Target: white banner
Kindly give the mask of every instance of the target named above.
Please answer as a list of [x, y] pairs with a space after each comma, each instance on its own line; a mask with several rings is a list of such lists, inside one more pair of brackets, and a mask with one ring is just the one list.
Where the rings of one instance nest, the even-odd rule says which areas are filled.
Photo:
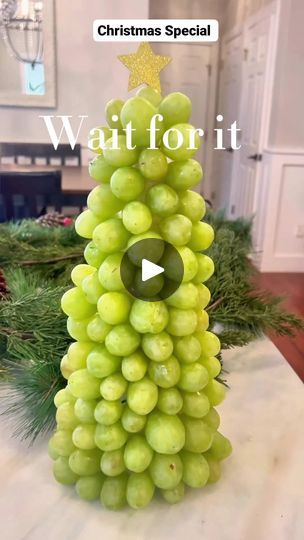
[[144, 41], [159, 42], [217, 42], [219, 35], [219, 24], [217, 20], [213, 19], [137, 19], [133, 20], [125, 19], [120, 20], [116, 19], [99, 19], [94, 21], [93, 26], [93, 37], [95, 41], [108, 42], [140, 42]]

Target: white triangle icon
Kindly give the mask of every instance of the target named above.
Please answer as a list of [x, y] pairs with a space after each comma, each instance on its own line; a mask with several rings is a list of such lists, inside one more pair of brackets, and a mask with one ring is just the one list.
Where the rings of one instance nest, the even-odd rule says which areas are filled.
[[157, 265], [150, 261], [146, 259], [142, 259], [142, 281], [144, 282], [164, 272], [165, 271], [163, 267]]

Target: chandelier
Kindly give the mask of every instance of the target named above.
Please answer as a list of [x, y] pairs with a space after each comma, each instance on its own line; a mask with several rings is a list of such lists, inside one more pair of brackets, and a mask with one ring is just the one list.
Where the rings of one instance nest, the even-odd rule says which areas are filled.
[[0, 0], [0, 28], [3, 39], [10, 54], [20, 62], [27, 63], [34, 65], [43, 61], [43, 37], [42, 26], [43, 18], [42, 14], [43, 10], [43, 2], [34, 0]]

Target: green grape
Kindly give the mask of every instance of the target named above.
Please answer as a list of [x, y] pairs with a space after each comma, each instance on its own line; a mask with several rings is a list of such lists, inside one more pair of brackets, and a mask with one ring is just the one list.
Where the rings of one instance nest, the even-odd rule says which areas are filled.
[[149, 333], [156, 334], [162, 332], [168, 323], [169, 317], [168, 311], [164, 302], [160, 301], [152, 302], [147, 302], [138, 299], [134, 301], [130, 314], [130, 322], [136, 331], [142, 333]]
[[165, 247], [161, 237], [159, 234], [152, 231], [139, 235], [131, 237], [128, 243], [128, 248], [132, 247], [132, 250], [128, 250], [128, 256], [131, 262], [135, 265], [141, 268], [142, 263], [142, 259], [146, 256], [146, 249], [147, 243], [140, 241], [148, 239], [155, 239], [160, 241], [156, 242], [150, 243], [149, 260], [152, 262], [157, 263], [161, 258], [164, 252]]
[[208, 480], [209, 476], [209, 466], [207, 461], [204, 456], [200, 454], [187, 451], [181, 451], [181, 456], [183, 468], [183, 473], [182, 478], [185, 484], [190, 487], [195, 488], [201, 488], [205, 486]]
[[[180, 161], [187, 160], [193, 157], [196, 152], [200, 147], [201, 142], [200, 140], [200, 136], [192, 125], [185, 123], [180, 123], [173, 126], [164, 134], [162, 150], [166, 156], [173, 160]], [[191, 134], [194, 133], [194, 136]]]
[[97, 314], [92, 318], [91, 317], [90, 321], [87, 326], [87, 333], [89, 338], [94, 342], [104, 342], [107, 335], [110, 331], [112, 328], [112, 326], [106, 323], [102, 320], [98, 314]]
[[181, 460], [178, 454], [172, 455], [167, 455], [155, 454], [149, 468], [149, 472], [154, 483], [158, 488], [163, 489], [173, 489], [179, 484], [182, 479], [183, 473], [183, 465]]
[[93, 241], [92, 241], [87, 244], [87, 245], [84, 251], [84, 257], [87, 263], [92, 266], [98, 269], [100, 265], [107, 256], [107, 254], [100, 252], [96, 246]]
[[89, 175], [95, 180], [100, 183], [109, 183], [112, 175], [115, 171], [117, 169], [106, 161], [103, 155], [98, 156], [89, 163]]
[[140, 171], [145, 178], [150, 181], [158, 182], [162, 180], [165, 176], [167, 172], [168, 168], [168, 164], [166, 156], [158, 149], [149, 149], [149, 148], [142, 151], [139, 157], [139, 167]]
[[147, 417], [143, 415], [140, 415], [132, 411], [127, 405], [124, 409], [121, 419], [121, 422], [124, 429], [130, 433], [136, 433], [140, 431], [144, 428], [146, 423]]
[[107, 257], [107, 253], [101, 253], [97, 247], [95, 246], [94, 242], [89, 242], [86, 246], [84, 252], [84, 257], [86, 261], [90, 266], [94, 266], [94, 268], [99, 268], [103, 260]]
[[[112, 99], [107, 103], [105, 111], [106, 115], [106, 119], [110, 128], [117, 129], [122, 129], [122, 124], [120, 120], [120, 116], [124, 103], [122, 100], [118, 99]], [[117, 118], [119, 119], [115, 119], [115, 116], [119, 117]], [[114, 115], [114, 120], [113, 118]]]
[[178, 383], [178, 387], [183, 390], [189, 392], [198, 392], [208, 384], [209, 378], [207, 370], [198, 362], [187, 364], [182, 364], [180, 371], [180, 378]]
[[166, 128], [170, 127], [176, 124], [188, 122], [191, 115], [192, 109], [192, 104], [190, 99], [185, 95], [179, 92], [175, 92], [167, 95], [162, 101], [159, 106], [159, 113], [162, 114]]
[[175, 388], [162, 388], [159, 389], [157, 406], [160, 411], [166, 414], [171, 415], [175, 415], [182, 409], [183, 403], [183, 399], [179, 391]]
[[116, 138], [111, 138], [106, 141], [104, 150], [103, 152], [106, 163], [111, 166], [116, 168], [121, 167], [126, 167], [135, 164], [138, 158], [138, 151], [135, 149], [128, 149], [127, 144], [126, 135], [118, 135], [116, 145]]
[[149, 87], [144, 87], [139, 89], [136, 94], [138, 96], [145, 99], [150, 102], [157, 108], [162, 100], [162, 97], [160, 93], [156, 90], [148, 86]]
[[217, 358], [213, 357], [207, 357], [209, 358], [204, 358], [200, 363], [205, 367], [208, 372], [209, 378], [212, 379], [216, 377], [221, 373], [222, 367], [221, 363]]
[[214, 239], [214, 231], [212, 227], [207, 223], [198, 221], [200, 222], [193, 223], [192, 227], [191, 238], [189, 242], [189, 247], [194, 251], [200, 251], [208, 249], [211, 245]]
[[140, 295], [144, 298], [150, 299], [156, 297], [157, 295], [162, 289], [164, 285], [164, 279], [162, 275], [157, 275], [151, 278], [146, 281], [142, 281], [142, 270], [138, 270], [135, 275], [133, 282], [133, 286], [136, 294]]
[[122, 448], [116, 450], [110, 451], [106, 451], [102, 456], [100, 464], [101, 471], [107, 476], [114, 477], [119, 475], [125, 471], [124, 453]]
[[80, 320], [85, 319], [91, 316], [95, 313], [96, 309], [93, 305], [88, 302], [82, 290], [76, 287], [70, 289], [64, 293], [61, 299], [61, 307], [64, 313], [69, 316], [76, 320]]
[[220, 417], [218, 413], [215, 408], [210, 408], [209, 412], [204, 417], [204, 422], [214, 431], [215, 431], [219, 428], [220, 424]]
[[58, 482], [64, 485], [71, 485], [75, 484], [78, 478], [77, 474], [70, 469], [69, 465], [69, 461], [67, 457], [60, 456], [54, 461], [53, 468], [53, 474], [57, 482]]
[[219, 461], [223, 460], [227, 458], [231, 455], [232, 451], [232, 447], [230, 441], [224, 436], [220, 433], [216, 432], [213, 437], [212, 445], [211, 446], [210, 451], [209, 451], [211, 456], [215, 459]]
[[185, 429], [181, 420], [176, 416], [171, 416], [159, 412], [155, 412], [148, 416], [145, 432], [147, 440], [152, 449], [161, 454], [176, 454], [184, 447], [185, 441]]
[[77, 418], [81, 423], [89, 423], [89, 424], [94, 422], [94, 411], [98, 402], [95, 400], [84, 400], [80, 398], [78, 398], [75, 403], [74, 407], [74, 411]]
[[69, 346], [67, 354], [69, 367], [71, 372], [73, 372], [79, 369], [82, 369], [86, 367], [86, 362], [88, 354], [90, 353], [94, 346], [94, 343], [90, 342], [75, 342]]
[[167, 326], [167, 330], [170, 334], [178, 337], [185, 336], [191, 334], [195, 331], [197, 324], [197, 316], [195, 310], [186, 310], [174, 308], [170, 308], [169, 313], [169, 321]]
[[65, 402], [59, 406], [57, 410], [56, 415], [57, 428], [60, 430], [73, 430], [77, 426], [79, 422], [74, 412], [74, 404], [71, 402]]
[[166, 182], [169, 186], [178, 191], [183, 191], [191, 188], [195, 186], [200, 183], [203, 177], [203, 173], [202, 168], [199, 162], [192, 159], [187, 159], [189, 160], [171, 162], [168, 167], [168, 172], [166, 178]]
[[148, 364], [148, 360], [144, 354], [139, 350], [132, 354], [122, 359], [121, 370], [124, 377], [127, 381], [134, 382], [138, 381], [142, 379], [146, 373]]
[[123, 283], [121, 279], [120, 270], [121, 262], [123, 257], [123, 253], [113, 253], [106, 258], [101, 265], [98, 274], [100, 282], [104, 288], [110, 291], [118, 291], [124, 288]]
[[144, 184], [144, 179], [138, 170], [133, 167], [122, 167], [117, 169], [113, 175], [112, 175], [110, 183], [112, 192], [118, 199], [125, 202], [129, 202], [135, 199], [143, 192], [145, 183]]
[[109, 185], [108, 184], [104, 184], [96, 187], [91, 191], [88, 197], [87, 201], [87, 205], [90, 210], [99, 218], [99, 221], [103, 221], [108, 219], [112, 217], [123, 208], [123, 203], [117, 198], [113, 194]]
[[106, 337], [105, 343], [108, 351], [112, 354], [123, 356], [128, 356], [135, 352], [138, 347], [140, 343], [140, 339], [139, 335], [130, 325], [126, 324], [122, 324], [114, 327], [109, 333]]
[[127, 243], [129, 237], [129, 233], [125, 228], [120, 218], [112, 218], [98, 225], [94, 230], [93, 239], [98, 249], [108, 254], [114, 252], [119, 251], [125, 247]]
[[152, 460], [153, 456], [153, 451], [148, 444], [143, 436], [139, 435], [133, 435], [128, 441], [125, 447], [124, 454], [124, 462], [128, 470], [136, 473], [140, 473], [148, 468]]
[[197, 284], [202, 283], [206, 281], [213, 275], [214, 271], [214, 264], [211, 258], [206, 255], [197, 252], [196, 257], [198, 264], [198, 268], [197, 273], [192, 281]]
[[134, 509], [138, 509], [146, 507], [151, 501], [153, 497], [155, 488], [151, 479], [147, 472], [143, 472], [141, 473], [131, 473], [128, 479], [126, 497], [127, 495], [127, 501], [130, 507]]
[[98, 126], [100, 127], [93, 128], [90, 132], [88, 141], [88, 145], [89, 149], [98, 154], [101, 155], [103, 154], [102, 145], [103, 147], [103, 142], [110, 138], [112, 136], [112, 132], [111, 131], [108, 127], [104, 126]]
[[[183, 278], [183, 282], [189, 282], [193, 277], [197, 273], [198, 265], [195, 255], [188, 247], [184, 246], [180, 247], [175, 248], [179, 254], [182, 260], [184, 271]], [[165, 267], [166, 277], [176, 281], [179, 277], [176, 273], [176, 263], [174, 258], [172, 258], [170, 251], [166, 251], [161, 261], [161, 266]]]
[[197, 287], [190, 282], [182, 283], [174, 293], [166, 299], [166, 303], [171, 306], [181, 309], [193, 309], [197, 307], [198, 301], [198, 291]]
[[152, 223], [152, 217], [151, 213], [149, 209], [146, 205], [138, 201], [134, 201], [127, 204], [124, 208], [122, 216], [124, 227], [131, 233], [137, 235], [146, 232], [151, 227]]
[[129, 313], [131, 308], [131, 302], [130, 297], [126, 294], [122, 292], [109, 292], [102, 295], [99, 300], [97, 306], [99, 314], [102, 320], [108, 324], [113, 325], [119, 324], [125, 322], [128, 318]]
[[120, 422], [118, 422], [107, 426], [100, 424], [97, 425], [95, 433], [95, 442], [98, 447], [99, 448], [104, 451], [111, 451], [119, 449], [125, 444], [128, 436], [126, 431], [122, 427]]
[[179, 199], [177, 194], [171, 187], [164, 184], [160, 184], [154, 186], [150, 188], [147, 194], [146, 200], [147, 204], [153, 213], [161, 217], [166, 217], [170, 216], [176, 212], [178, 208], [179, 204]]
[[120, 369], [121, 363], [120, 357], [110, 354], [104, 345], [96, 345], [93, 349], [89, 354], [87, 358], [87, 368], [89, 373], [95, 377], [99, 378], [103, 378], [111, 375]]
[[75, 222], [75, 229], [78, 235], [84, 238], [88, 239], [92, 239], [94, 230], [100, 222], [100, 220], [91, 210], [87, 209], [82, 212], [77, 218]]
[[79, 398], [86, 400], [90, 400], [100, 398], [100, 381], [98, 378], [94, 377], [85, 369], [81, 369], [71, 374], [68, 381], [68, 387], [74, 397]]
[[94, 441], [95, 433], [95, 424], [85, 424], [83, 425], [79, 425], [74, 429], [72, 437], [73, 442], [76, 447], [83, 450], [90, 450], [96, 448], [95, 439]]
[[60, 390], [55, 394], [54, 401], [55, 407], [57, 408], [62, 404], [66, 402], [70, 402], [75, 403], [75, 399], [72, 395], [67, 387]]
[[100, 472], [100, 463], [101, 453], [97, 448], [90, 450], [82, 450], [78, 449], [73, 452], [70, 456], [69, 461], [69, 466], [72, 471], [76, 474], [80, 476], [89, 476], [94, 475]]
[[182, 418], [185, 430], [185, 440], [184, 449], [196, 453], [202, 453], [207, 451], [211, 446], [213, 438], [213, 432], [211, 429], [202, 419], [184, 416]]
[[80, 341], [88, 341], [89, 338], [87, 332], [87, 328], [88, 324], [91, 320], [91, 318], [90, 318], [83, 320], [76, 320], [71, 317], [68, 317], [67, 322], [67, 329], [70, 336], [74, 339]]
[[74, 267], [71, 273], [71, 278], [75, 286], [81, 287], [82, 283], [84, 279], [92, 274], [96, 273], [96, 268], [87, 264], [79, 264]]
[[[139, 147], [148, 147], [150, 144], [150, 124], [153, 117], [157, 113], [157, 109], [147, 100], [141, 97], [135, 96], [127, 100], [124, 105], [121, 112], [121, 121], [124, 128], [131, 122], [132, 128], [132, 143]], [[157, 119], [156, 128], [162, 132], [163, 130], [161, 121]]]
[[200, 343], [194, 334], [176, 339], [174, 345], [174, 353], [178, 360], [184, 363], [191, 363], [196, 362], [200, 358], [201, 352], [201, 348]]
[[107, 509], [112, 510], [118, 510], [122, 508], [126, 505], [126, 499], [127, 477], [124, 473], [120, 475], [115, 477], [110, 478], [106, 478], [103, 484], [100, 497], [102, 503]]
[[205, 388], [204, 391], [209, 400], [212, 407], [218, 405], [224, 401], [226, 393], [225, 386], [214, 379], [213, 378]]
[[205, 202], [203, 198], [200, 194], [193, 191], [187, 191], [179, 194], [180, 205], [179, 208], [179, 212], [184, 215], [193, 222], [200, 221], [204, 216], [206, 211], [206, 207]]
[[210, 408], [210, 404], [208, 399], [204, 392], [200, 391], [194, 392], [183, 392], [183, 403], [182, 412], [188, 416], [196, 418], [201, 418], [206, 416], [209, 412]]
[[144, 415], [149, 414], [153, 410], [156, 405], [158, 398], [158, 390], [156, 385], [152, 381], [145, 377], [142, 380], [135, 382], [129, 384], [127, 394], [127, 402], [130, 409], [137, 414]]
[[119, 372], [114, 374], [107, 377], [101, 382], [100, 387], [100, 391], [103, 398], [109, 401], [115, 401], [119, 399], [123, 396], [127, 389], [127, 382], [124, 378]]
[[170, 504], [175, 504], [179, 502], [183, 499], [185, 490], [183, 482], [180, 482], [174, 489], [170, 490], [161, 490], [161, 493], [166, 502]]
[[203, 310], [199, 310], [198, 312], [197, 310], [197, 322], [196, 333], [200, 333], [205, 331], [208, 329], [209, 325], [209, 316], [207, 311]]
[[61, 361], [60, 365], [60, 369], [62, 376], [66, 379], [68, 379], [72, 371], [71, 370], [68, 363], [68, 359], [67, 355], [64, 355]]
[[144, 334], [142, 341], [142, 346], [143, 350], [148, 358], [156, 362], [161, 362], [166, 360], [172, 355], [173, 349], [173, 343], [171, 338], [169, 334], [165, 332], [161, 332], [157, 334]]
[[77, 482], [75, 487], [77, 495], [82, 499], [89, 501], [93, 501], [99, 499], [102, 487], [104, 480], [104, 475], [100, 474], [90, 476], [86, 476], [79, 478]]
[[75, 450], [75, 446], [72, 439], [72, 432], [69, 430], [59, 429], [54, 433], [49, 442], [49, 449], [53, 452], [57, 454], [57, 456], [62, 456], [67, 457]]
[[201, 283], [196, 286], [198, 293], [197, 307], [202, 310], [209, 304], [211, 298], [211, 294], [209, 290], [205, 285]]
[[167, 242], [172, 244], [175, 246], [181, 246], [188, 243], [191, 237], [192, 224], [190, 220], [184, 216], [179, 214], [175, 214], [164, 219], [160, 223], [160, 229], [163, 237]]
[[201, 345], [203, 358], [209, 357], [212, 356], [216, 356], [220, 351], [221, 346], [219, 338], [213, 333], [208, 331], [204, 331], [206, 332], [198, 332], [196, 335], [199, 340]]
[[97, 422], [101, 424], [106, 426], [114, 424], [121, 418], [123, 410], [123, 405], [120, 400], [112, 401], [108, 401], [104, 399], [99, 402], [96, 407], [94, 413], [94, 417]]
[[165, 361], [161, 362], [155, 362], [151, 361], [149, 365], [148, 372], [151, 379], [158, 386], [162, 388], [169, 388], [175, 386], [179, 380], [180, 376], [180, 367], [179, 363], [175, 357], [171, 356], [170, 358]]
[[59, 457], [59, 455], [56, 450], [52, 447], [51, 440], [49, 440], [48, 445], [48, 454], [50, 458], [54, 461]]
[[208, 483], [215, 483], [220, 479], [221, 473], [221, 465], [217, 460], [213, 459], [209, 456], [207, 452], [204, 456], [208, 463], [209, 467], [209, 474]]
[[96, 271], [95, 273], [85, 278], [82, 283], [82, 287], [81, 287], [88, 302], [96, 305], [100, 296], [105, 292], [104, 288], [101, 285], [98, 278], [98, 274]]

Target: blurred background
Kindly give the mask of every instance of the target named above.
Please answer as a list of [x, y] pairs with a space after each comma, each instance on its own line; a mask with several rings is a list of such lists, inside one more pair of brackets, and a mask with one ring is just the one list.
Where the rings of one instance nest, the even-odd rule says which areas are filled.
[[[214, 44], [162, 43], [152, 45], [155, 51], [172, 56], [173, 60], [162, 76], [163, 93], [179, 90], [189, 95], [193, 102], [192, 122], [206, 131], [199, 157], [203, 164], [205, 177], [200, 190], [216, 209], [223, 207], [230, 218], [255, 216], [253, 232], [254, 246], [252, 256], [255, 265], [263, 272], [304, 272], [304, 109], [302, 103], [304, 88], [304, 37], [303, 32], [304, 0], [158, 0], [72, 1], [0, 0], [0, 154], [2, 175], [33, 172], [46, 174], [46, 182], [53, 167], [60, 172], [64, 205], [82, 207], [86, 193], [93, 185], [87, 174], [87, 163], [92, 156], [86, 145], [89, 129], [104, 123], [104, 104], [114, 97], [127, 98], [128, 73], [116, 58], [118, 54], [127, 54], [136, 50], [136, 43], [95, 43], [92, 38], [92, 23], [95, 18], [217, 18], [220, 24], [220, 41]], [[79, 143], [73, 152], [64, 145], [60, 145], [57, 152], [51, 147], [48, 133], [39, 115], [70, 115], [72, 125], [77, 133], [80, 115], [86, 116], [79, 134]], [[238, 136], [239, 151], [233, 151], [228, 129], [235, 120], [241, 130]], [[224, 150], [215, 150], [215, 128], [224, 128]], [[223, 115], [223, 122], [215, 120], [218, 114]], [[55, 124], [60, 132], [60, 121]]]

